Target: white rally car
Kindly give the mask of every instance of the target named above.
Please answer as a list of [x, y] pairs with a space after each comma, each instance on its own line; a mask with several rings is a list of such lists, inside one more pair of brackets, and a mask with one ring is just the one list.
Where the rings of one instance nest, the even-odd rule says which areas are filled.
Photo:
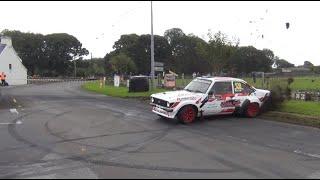
[[214, 77], [210, 78], [204, 77], [193, 79], [183, 90], [182, 90], [151, 94], [151, 104], [153, 107], [152, 111], [162, 117], [173, 119], [177, 119], [184, 123], [191, 123], [198, 117], [202, 116], [217, 115], [232, 114], [236, 113], [250, 117], [256, 117], [265, 101], [270, 97], [270, 91], [255, 88], [243, 80], [235, 78], [225, 77]]

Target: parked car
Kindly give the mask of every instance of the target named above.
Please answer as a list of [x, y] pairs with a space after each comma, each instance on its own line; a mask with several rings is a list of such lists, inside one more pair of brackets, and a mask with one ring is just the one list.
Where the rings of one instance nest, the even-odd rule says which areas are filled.
[[191, 123], [198, 117], [204, 116], [228, 114], [241, 114], [251, 118], [256, 117], [259, 113], [261, 108], [270, 95], [270, 91], [267, 90], [257, 89], [250, 85], [245, 81], [241, 79], [226, 77], [198, 77], [190, 82], [183, 90], [158, 93], [151, 95], [151, 105], [153, 106], [152, 111], [162, 117], [172, 119], [176, 119], [184, 123]]

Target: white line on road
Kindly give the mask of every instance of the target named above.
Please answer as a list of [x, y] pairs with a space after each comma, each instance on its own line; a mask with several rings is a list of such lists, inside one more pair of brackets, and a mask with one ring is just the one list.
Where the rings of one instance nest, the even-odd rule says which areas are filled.
[[320, 158], [320, 155], [318, 154], [312, 154], [303, 152], [299, 150], [295, 150], [294, 153], [299, 154], [300, 154], [312, 157], [316, 158]]
[[[23, 121], [19, 120], [14, 123], [8, 123], [10, 122], [6, 123], [0, 123], [0, 125], [8, 125], [17, 124], [18, 125], [23, 123], [21, 122]], [[15, 109], [10, 109], [10, 113], [19, 115], [19, 111], [18, 113], [17, 109], [13, 108]]]
[[13, 108], [15, 109], [10, 109], [11, 114], [12, 113], [18, 114], [20, 113], [16, 110], [18, 109]]
[[18, 120], [20, 121], [18, 121], [15, 123], [0, 123], [0, 125], [5, 125], [18, 124], [18, 125], [23, 123], [21, 122], [23, 121]]

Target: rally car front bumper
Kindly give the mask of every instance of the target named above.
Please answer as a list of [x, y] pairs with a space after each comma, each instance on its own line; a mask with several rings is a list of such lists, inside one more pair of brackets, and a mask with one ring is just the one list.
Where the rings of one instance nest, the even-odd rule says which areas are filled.
[[150, 104], [152, 107], [152, 111], [157, 114], [167, 118], [174, 119], [176, 114], [176, 111], [175, 113], [173, 108], [171, 108], [163, 107], [153, 103], [150, 103]]

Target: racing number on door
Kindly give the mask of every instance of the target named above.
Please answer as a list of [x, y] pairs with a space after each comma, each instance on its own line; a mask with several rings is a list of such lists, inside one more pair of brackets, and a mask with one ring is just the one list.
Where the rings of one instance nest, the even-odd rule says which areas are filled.
[[234, 100], [236, 100], [240, 102], [239, 106], [240, 105], [241, 106], [242, 104], [254, 90], [250, 87], [251, 86], [242, 82], [240, 82], [234, 81], [233, 83], [234, 87], [234, 91], [235, 95]]
[[248, 84], [245, 84], [241, 82], [235, 82], [237, 81], [233, 82], [234, 84], [234, 93], [238, 96], [247, 96], [254, 91], [252, 89]]

